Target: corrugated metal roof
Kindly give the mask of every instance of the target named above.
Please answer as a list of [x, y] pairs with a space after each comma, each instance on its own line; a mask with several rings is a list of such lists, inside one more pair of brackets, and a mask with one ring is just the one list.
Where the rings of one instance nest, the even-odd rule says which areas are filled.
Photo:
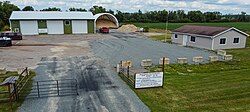
[[183, 33], [194, 34], [199, 35], [210, 36], [214, 36], [223, 32], [231, 28], [227, 27], [223, 27], [207, 26], [198, 26], [190, 25], [187, 25], [183, 26], [172, 31], [175, 32]]
[[67, 12], [51, 11], [13, 11], [11, 15], [10, 20], [44, 20], [42, 19], [47, 20], [55, 20], [66, 19], [75, 20], [86, 19], [84, 20], [89, 19], [95, 19], [92, 13], [93, 12]]

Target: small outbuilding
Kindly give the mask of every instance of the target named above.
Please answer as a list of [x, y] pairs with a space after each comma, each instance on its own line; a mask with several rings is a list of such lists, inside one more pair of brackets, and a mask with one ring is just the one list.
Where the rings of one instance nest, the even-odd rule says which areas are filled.
[[109, 13], [100, 13], [95, 15], [94, 14], [95, 21], [95, 25], [97, 26], [94, 26], [98, 29], [102, 27], [114, 28], [118, 28], [119, 27], [119, 23], [116, 17], [113, 15]]
[[186, 25], [184, 26], [183, 26], [174, 30], [173, 29], [172, 41], [173, 43], [177, 43], [185, 46], [189, 46], [207, 49], [211, 50], [224, 49], [241, 48], [245, 48], [246, 44], [246, 40], [249, 35], [248, 34], [233, 27], [225, 27], [205, 26], [198, 26], [190, 25]]
[[12, 32], [20, 32], [24, 35], [30, 35], [51, 34], [81, 34], [94, 33], [95, 31], [95, 27], [94, 22], [95, 18], [91, 12], [69, 12], [49, 11], [13, 11], [10, 17], [10, 27]]

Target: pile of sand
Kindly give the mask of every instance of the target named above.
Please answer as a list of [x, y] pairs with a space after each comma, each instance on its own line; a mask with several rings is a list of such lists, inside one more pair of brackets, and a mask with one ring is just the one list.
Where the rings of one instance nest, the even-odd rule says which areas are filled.
[[96, 21], [96, 26], [97, 28], [106, 27], [117, 28], [116, 24], [108, 20], [100, 20]]
[[119, 31], [126, 32], [134, 32], [138, 31], [138, 29], [135, 25], [131, 24], [126, 24], [128, 25], [123, 25], [119, 28], [118, 29]]

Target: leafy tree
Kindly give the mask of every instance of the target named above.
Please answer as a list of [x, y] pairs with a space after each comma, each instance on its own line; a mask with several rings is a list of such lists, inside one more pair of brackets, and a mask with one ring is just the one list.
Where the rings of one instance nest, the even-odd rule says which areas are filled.
[[246, 12], [244, 12], [242, 11], [239, 17], [239, 21], [241, 21], [246, 22], [247, 20]]
[[19, 11], [20, 9], [16, 6], [13, 4], [12, 5], [9, 1], [5, 1], [1, 2], [0, 0], [0, 30], [1, 28], [2, 30], [5, 25], [9, 25], [9, 18], [13, 10], [14, 11]]
[[26, 6], [21, 10], [24, 11], [34, 11], [34, 8], [31, 6]]
[[101, 6], [94, 6], [88, 10], [94, 14], [100, 13], [104, 13], [107, 12], [106, 9]]
[[87, 10], [86, 9], [78, 8], [69, 8], [69, 11], [74, 11], [87, 12]]
[[61, 9], [60, 8], [52, 7], [53, 8], [49, 7], [50, 8], [46, 8], [39, 11], [61, 11]]
[[189, 19], [194, 22], [204, 22], [205, 20], [205, 18], [202, 12], [200, 11], [189, 11], [188, 14]]

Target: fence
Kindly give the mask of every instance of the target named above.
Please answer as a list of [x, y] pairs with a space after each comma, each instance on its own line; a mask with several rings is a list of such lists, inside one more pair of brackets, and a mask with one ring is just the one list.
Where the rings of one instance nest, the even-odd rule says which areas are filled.
[[129, 66], [127, 67], [122, 67], [122, 64], [118, 64], [120, 65], [119, 70], [119, 74], [122, 79], [130, 85], [130, 86], [135, 87], [135, 72], [134, 74], [131, 70], [130, 72], [130, 67]]
[[53, 80], [37, 81], [32, 83], [33, 87], [31, 88], [23, 89], [21, 93], [21, 94], [18, 95], [21, 97], [23, 97], [28, 96], [25, 98], [36, 98], [47, 97], [60, 96], [77, 95], [78, 95], [77, 84], [77, 80], [75, 79], [63, 79], [59, 80]]
[[9, 102], [10, 106], [10, 110], [12, 110], [12, 103], [13, 101], [17, 101], [22, 98], [37, 98], [46, 97], [59, 96], [78, 95], [77, 88], [78, 88], [77, 81], [76, 79], [68, 79], [54, 80], [36, 81], [36, 82], [29, 80], [31, 79], [31, 75], [29, 73], [28, 68], [25, 68], [18, 76], [4, 77], [0, 77], [0, 81], [3, 81], [1, 85], [2, 87], [0, 91], [0, 103], [3, 102]]

